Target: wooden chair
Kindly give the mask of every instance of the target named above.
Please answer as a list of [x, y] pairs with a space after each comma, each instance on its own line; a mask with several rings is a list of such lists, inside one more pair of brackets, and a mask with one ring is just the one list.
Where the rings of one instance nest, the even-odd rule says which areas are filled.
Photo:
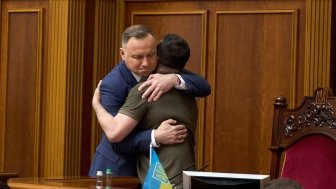
[[275, 99], [274, 108], [273, 126], [272, 137], [272, 141], [270, 149], [272, 153], [271, 168], [271, 179], [280, 177], [292, 179], [297, 181], [303, 185], [304, 189], [327, 189], [336, 188], [336, 103], [336, 99], [332, 91], [328, 88], [319, 88], [315, 91], [315, 95], [311, 97], [305, 97], [304, 102], [297, 109], [287, 109], [286, 98], [280, 96]]

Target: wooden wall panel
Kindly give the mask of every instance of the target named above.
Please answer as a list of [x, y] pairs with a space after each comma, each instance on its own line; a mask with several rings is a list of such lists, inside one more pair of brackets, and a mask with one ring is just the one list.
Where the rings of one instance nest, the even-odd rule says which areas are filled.
[[18, 1], [1, 0], [1, 41], [0, 96], [0, 171], [16, 171], [21, 176], [66, 176], [87, 175], [92, 155], [95, 150], [97, 140], [96, 135], [101, 131], [92, 115], [91, 100], [93, 92], [98, 82], [116, 63], [118, 53], [111, 53], [119, 41], [120, 36], [116, 34], [122, 28], [123, 22], [116, 19], [123, 18], [123, 1], [107, 0], [94, 1], [88, 0], [73, 1], [69, 0], [22, 0]]
[[[217, 11], [217, 37], [215, 73], [216, 83], [213, 87], [216, 102], [214, 114], [215, 121], [213, 130], [212, 147], [213, 151], [212, 157], [213, 167], [219, 170], [225, 170], [231, 172], [246, 172], [251, 173], [258, 172], [260, 169], [267, 170], [270, 163], [270, 155], [268, 149], [271, 140], [270, 127], [272, 124], [272, 114], [273, 106], [272, 101], [275, 96], [279, 94], [289, 97], [289, 101], [294, 105], [295, 94], [296, 72], [296, 40], [298, 23], [296, 18], [297, 10], [256, 10], [254, 11]], [[223, 146], [228, 146], [228, 144], [235, 147], [230, 147], [223, 148]]]
[[83, 62], [84, 60], [84, 52], [85, 20], [85, 0], [69, 1], [69, 11], [68, 46], [67, 69], [68, 71], [66, 92], [67, 90], [66, 111], [65, 140], [65, 148], [64, 153], [65, 163], [64, 167], [66, 168], [63, 174], [67, 176], [78, 175], [80, 174], [82, 144], [81, 145], [82, 131], [82, 112], [84, 108], [83, 105], [83, 89], [84, 81], [83, 83], [84, 72], [83, 74], [84, 66]]
[[[117, 9], [120, 9], [116, 1], [104, 0], [99, 0], [95, 2], [95, 15], [94, 32], [93, 65], [91, 65], [93, 69], [92, 72], [93, 76], [92, 85], [92, 89], [94, 90], [98, 84], [99, 80], [103, 79], [106, 74], [119, 62], [119, 49], [120, 43], [116, 38], [118, 31], [118, 25], [120, 21], [116, 21], [117, 15]], [[91, 133], [92, 140], [91, 141], [91, 150], [90, 154], [92, 158], [95, 152], [96, 146], [100, 143], [101, 135], [102, 131], [97, 120], [94, 112], [89, 112], [92, 118]], [[91, 93], [88, 102], [91, 103], [92, 96]], [[118, 39], [122, 36], [118, 35]]]
[[1, 80], [0, 84], [1, 88], [1, 109], [0, 114], [1, 120], [1, 124], [0, 128], [3, 132], [0, 155], [2, 156], [0, 163], [1, 169], [20, 172], [20, 175], [33, 176], [37, 176], [40, 159], [41, 113], [42, 65], [42, 51], [43, 27], [42, 19], [43, 17], [43, 9], [15, 7], [7, 7], [6, 5], [2, 7], [2, 33], [1, 37], [2, 41], [1, 46]]
[[304, 77], [305, 75], [304, 95], [309, 96], [313, 95], [313, 91], [317, 88], [321, 86], [329, 86], [330, 82], [330, 77], [331, 55], [330, 48], [331, 50], [332, 20], [331, 22], [332, 14], [332, 0], [308, 0], [307, 3], [306, 28], [306, 33], [305, 60], [305, 68]]

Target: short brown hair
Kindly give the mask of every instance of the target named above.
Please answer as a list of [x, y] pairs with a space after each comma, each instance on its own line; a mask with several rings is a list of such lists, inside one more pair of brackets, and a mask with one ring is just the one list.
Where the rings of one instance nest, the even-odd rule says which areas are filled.
[[126, 45], [130, 38], [134, 37], [138, 39], [141, 39], [149, 35], [152, 35], [154, 38], [154, 34], [151, 29], [146, 26], [142, 25], [133, 25], [127, 28], [126, 28], [122, 35], [122, 46], [124, 47]]

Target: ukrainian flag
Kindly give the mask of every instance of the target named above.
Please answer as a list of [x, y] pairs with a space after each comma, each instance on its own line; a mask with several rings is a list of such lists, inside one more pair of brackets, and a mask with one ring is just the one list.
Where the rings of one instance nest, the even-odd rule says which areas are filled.
[[145, 180], [143, 185], [143, 189], [172, 189], [172, 185], [170, 183], [168, 178], [160, 161], [154, 149], [150, 145], [150, 163]]

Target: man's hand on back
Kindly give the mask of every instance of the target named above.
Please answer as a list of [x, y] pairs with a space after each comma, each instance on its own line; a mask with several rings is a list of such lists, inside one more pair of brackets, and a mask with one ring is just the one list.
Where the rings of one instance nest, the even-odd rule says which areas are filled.
[[187, 130], [185, 126], [183, 125], [177, 124], [176, 126], [177, 121], [172, 119], [168, 119], [168, 120], [162, 122], [159, 127], [155, 130], [155, 140], [157, 144], [175, 144], [184, 142], [185, 137], [186, 139], [187, 134]]
[[95, 90], [92, 100], [92, 105], [93, 109], [97, 112], [97, 109], [99, 109], [101, 105], [100, 102], [100, 91], [99, 91], [102, 80], [100, 80]]
[[157, 101], [160, 97], [162, 95], [174, 87], [180, 84], [180, 80], [176, 74], [151, 74], [148, 78], [137, 90], [141, 90], [147, 87], [148, 87], [142, 96], [142, 98], [147, 98], [148, 96], [148, 102], [155, 101]]

